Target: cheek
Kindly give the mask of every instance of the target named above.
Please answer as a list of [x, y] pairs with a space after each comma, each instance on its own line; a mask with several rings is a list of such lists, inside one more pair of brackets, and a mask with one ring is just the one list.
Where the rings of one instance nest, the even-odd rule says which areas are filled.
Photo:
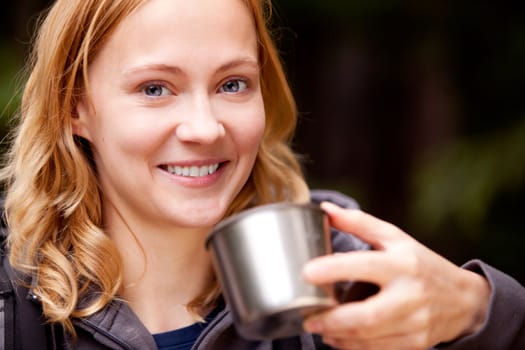
[[97, 95], [94, 101], [97, 112], [95, 116], [95, 123], [94, 132], [100, 146], [117, 147], [123, 151], [143, 151], [154, 146], [159, 137], [159, 129], [153, 121], [160, 119], [158, 111], [154, 111], [132, 105], [125, 96], [118, 95], [111, 98]]
[[97, 117], [99, 118], [92, 142], [93, 146], [95, 147], [102, 158], [112, 158], [108, 160], [117, 160], [113, 158], [130, 157], [128, 158], [146, 156], [154, 150], [157, 145], [159, 137], [156, 136], [157, 129], [152, 128], [151, 123], [149, 125], [136, 121], [130, 113], [122, 113], [121, 116], [126, 114], [126, 118], [122, 118], [116, 114], [105, 114], [100, 113]]
[[265, 127], [265, 120], [264, 111], [256, 116], [258, 117], [252, 118], [249, 122], [239, 123], [236, 127], [237, 143], [239, 148], [245, 152], [243, 153], [251, 155], [254, 159], [258, 151], [260, 142], [261, 142], [264, 133]]

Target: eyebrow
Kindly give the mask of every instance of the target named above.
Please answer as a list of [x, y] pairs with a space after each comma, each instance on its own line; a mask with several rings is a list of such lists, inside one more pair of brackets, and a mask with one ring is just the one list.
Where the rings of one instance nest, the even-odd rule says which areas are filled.
[[[123, 73], [125, 75], [130, 75], [144, 71], [150, 71], [148, 70], [166, 72], [175, 75], [184, 75], [184, 71], [180, 67], [166, 64], [158, 63], [150, 64], [141, 65], [124, 70]], [[216, 72], [220, 73], [237, 67], [246, 65], [258, 70], [259, 69], [259, 65], [257, 61], [251, 58], [247, 57], [242, 57], [225, 63], [218, 68]]]
[[131, 75], [145, 71], [158, 71], [167, 72], [175, 75], [182, 74], [183, 72], [179, 67], [170, 65], [163, 64], [159, 64], [155, 63], [156, 64], [149, 64], [141, 65], [127, 69], [123, 71], [123, 75]]
[[246, 58], [242, 58], [236, 59], [226, 63], [220, 66], [217, 70], [217, 72], [221, 72], [226, 71], [230, 69], [245, 65], [250, 66], [252, 66], [252, 68], [259, 69], [259, 65], [257, 61], [247, 57]]

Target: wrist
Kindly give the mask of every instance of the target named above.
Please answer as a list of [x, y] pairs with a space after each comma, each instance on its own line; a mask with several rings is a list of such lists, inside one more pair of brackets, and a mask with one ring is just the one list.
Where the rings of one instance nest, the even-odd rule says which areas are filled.
[[469, 271], [464, 271], [469, 274], [469, 283], [470, 297], [472, 309], [472, 313], [470, 314], [470, 318], [467, 322], [467, 326], [461, 336], [462, 337], [476, 333], [482, 328], [486, 320], [490, 301], [491, 289], [489, 282], [482, 275]]

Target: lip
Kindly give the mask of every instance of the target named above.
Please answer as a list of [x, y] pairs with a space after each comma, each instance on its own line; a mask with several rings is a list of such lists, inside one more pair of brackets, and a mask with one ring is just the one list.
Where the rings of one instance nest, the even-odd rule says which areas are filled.
[[211, 159], [192, 160], [188, 160], [172, 162], [168, 162], [160, 164], [157, 166], [163, 168], [169, 165], [170, 166], [179, 166], [183, 167], [192, 166], [207, 166], [219, 163], [223, 163], [227, 162], [227, 159], [219, 158], [209, 158]]

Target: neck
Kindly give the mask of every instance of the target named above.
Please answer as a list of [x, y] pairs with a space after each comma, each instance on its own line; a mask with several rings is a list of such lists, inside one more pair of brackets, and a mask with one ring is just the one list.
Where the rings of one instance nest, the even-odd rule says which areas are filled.
[[212, 281], [212, 270], [210, 257], [205, 248], [205, 240], [211, 228], [168, 228], [130, 222], [119, 215], [108, 213], [106, 220], [109, 235], [117, 246], [122, 258], [124, 266], [122, 296], [145, 325], [153, 333], [162, 332], [182, 327], [195, 322], [194, 318], [187, 312], [186, 305], [204, 291]]

